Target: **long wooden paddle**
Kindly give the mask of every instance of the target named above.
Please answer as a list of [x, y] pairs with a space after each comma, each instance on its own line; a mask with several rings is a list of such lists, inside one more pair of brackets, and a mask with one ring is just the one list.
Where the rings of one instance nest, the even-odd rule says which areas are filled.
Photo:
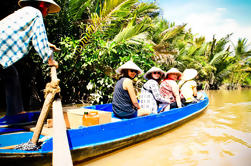
[[[62, 106], [61, 99], [59, 98], [55, 99], [52, 106], [53, 114], [53, 166], [72, 166], [73, 164], [71, 156], [70, 148], [69, 147], [67, 135], [65, 122], [64, 119]], [[57, 80], [56, 67], [52, 67], [51, 70], [51, 72], [53, 76], [52, 79], [54, 76]]]

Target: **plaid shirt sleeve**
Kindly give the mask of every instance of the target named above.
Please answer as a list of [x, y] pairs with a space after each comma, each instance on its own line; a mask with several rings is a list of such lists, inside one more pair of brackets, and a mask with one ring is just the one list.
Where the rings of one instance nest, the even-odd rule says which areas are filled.
[[0, 21], [0, 64], [5, 68], [13, 64], [27, 54], [30, 49], [30, 44], [32, 39], [32, 44], [40, 56], [43, 60], [43, 62], [46, 62], [52, 53], [48, 45], [48, 40], [41, 12], [37, 9], [32, 7], [23, 7], [14, 13], [8, 16]]

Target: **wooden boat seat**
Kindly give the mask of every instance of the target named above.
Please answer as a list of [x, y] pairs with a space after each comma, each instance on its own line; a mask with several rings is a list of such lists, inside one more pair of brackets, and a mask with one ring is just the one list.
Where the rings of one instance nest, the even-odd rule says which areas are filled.
[[112, 122], [112, 112], [98, 110], [82, 108], [78, 108], [76, 109], [64, 109], [64, 116], [67, 128], [72, 128], [70, 129], [77, 128], [78, 128], [83, 125], [82, 122], [83, 117], [84, 113], [84, 112], [97, 111], [99, 116], [99, 124], [103, 124]]

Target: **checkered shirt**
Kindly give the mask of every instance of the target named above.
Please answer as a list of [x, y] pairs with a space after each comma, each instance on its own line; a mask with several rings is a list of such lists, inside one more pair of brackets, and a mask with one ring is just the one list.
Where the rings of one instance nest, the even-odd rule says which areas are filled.
[[[150, 79], [145, 83], [141, 89], [140, 99], [139, 101], [140, 107], [151, 111], [152, 113], [157, 114], [158, 107], [157, 102], [158, 101], [162, 103], [169, 103], [169, 100], [164, 98], [160, 93], [159, 86], [158, 82], [153, 79]], [[145, 87], [146, 89], [142, 88]], [[152, 93], [148, 92], [151, 91]]]
[[48, 45], [48, 40], [41, 12], [37, 9], [29, 6], [28, 7], [24, 7], [18, 10], [12, 14], [0, 21], [0, 64], [5, 68], [15, 63], [30, 51], [31, 45], [31, 41], [32, 39], [32, 44], [35, 49], [43, 60], [43, 62], [46, 62], [52, 53]]

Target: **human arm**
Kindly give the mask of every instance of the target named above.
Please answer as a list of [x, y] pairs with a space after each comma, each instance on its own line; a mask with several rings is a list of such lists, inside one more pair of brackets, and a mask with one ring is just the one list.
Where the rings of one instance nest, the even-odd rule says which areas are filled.
[[60, 49], [55, 46], [56, 45], [50, 43], [48, 40], [47, 34], [45, 28], [44, 22], [40, 12], [38, 12], [37, 15], [36, 20], [33, 26], [33, 30], [34, 34], [32, 38], [32, 43], [35, 49], [38, 53], [41, 58], [42, 58], [44, 63], [48, 61], [48, 64], [51, 66], [58, 66], [57, 62], [52, 58], [53, 51], [60, 51]]
[[154, 99], [160, 102], [165, 103], [170, 103], [170, 100], [165, 98], [160, 94], [160, 90], [159, 86], [157, 82], [153, 80], [152, 81], [150, 80], [152, 82], [148, 82], [150, 83], [150, 88], [154, 97]]
[[133, 86], [132, 80], [130, 79], [125, 79], [123, 83], [123, 89], [128, 91], [130, 98], [134, 106], [138, 109], [140, 109], [140, 107], [138, 103], [134, 87]]
[[193, 95], [195, 97], [197, 97], [197, 83], [194, 81], [192, 85]]
[[172, 85], [172, 90], [177, 103], [178, 108], [181, 108], [182, 106], [180, 97], [179, 88], [179, 87], [175, 81]]

